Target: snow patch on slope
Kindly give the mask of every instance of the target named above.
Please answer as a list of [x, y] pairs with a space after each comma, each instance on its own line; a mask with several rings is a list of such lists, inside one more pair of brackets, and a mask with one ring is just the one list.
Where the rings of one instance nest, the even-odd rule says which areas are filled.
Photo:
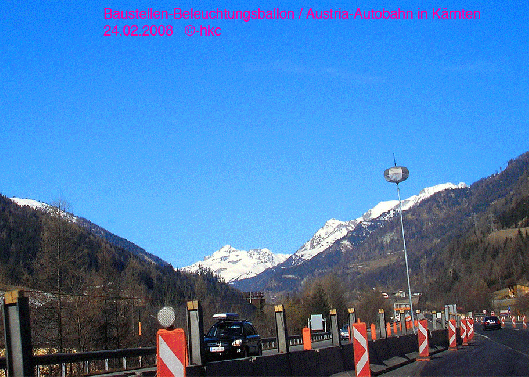
[[[33, 209], [38, 210], [49, 213], [54, 211], [54, 206], [44, 203], [31, 199], [23, 199], [14, 197], [9, 199], [20, 206], [27, 206]], [[62, 217], [68, 220], [73, 222], [77, 222], [78, 218], [69, 213], [62, 210], [60, 212]]]

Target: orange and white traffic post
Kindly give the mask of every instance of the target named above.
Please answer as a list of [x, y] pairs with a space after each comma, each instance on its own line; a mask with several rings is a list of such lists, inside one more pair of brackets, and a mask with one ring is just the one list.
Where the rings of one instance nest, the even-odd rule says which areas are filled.
[[522, 323], [523, 321], [523, 328], [526, 329], [527, 329], [527, 326], [526, 317], [524, 314], [523, 318]]
[[515, 328], [516, 328], [516, 320], [515, 316], [512, 316], [512, 327]]
[[474, 319], [472, 318], [468, 318], [467, 323], [467, 332], [468, 342], [472, 341], [474, 336]]
[[449, 350], [455, 351], [457, 350], [456, 333], [456, 320], [451, 318], [448, 322], [448, 332]]
[[419, 320], [418, 323], [418, 334], [419, 356], [417, 357], [417, 361], [430, 361], [429, 352], [429, 346], [427, 320]]
[[157, 376], [162, 377], [186, 377], [186, 367], [188, 363], [187, 346], [186, 336], [183, 329], [176, 329], [172, 330], [160, 329], [157, 334]]
[[354, 357], [356, 376], [359, 377], [370, 377], [371, 375], [369, 356], [366, 324], [363, 322], [355, 323], [352, 330], [354, 351]]
[[461, 331], [462, 345], [464, 346], [468, 345], [467, 328], [467, 320], [468, 319], [464, 318], [462, 319], [461, 320]]

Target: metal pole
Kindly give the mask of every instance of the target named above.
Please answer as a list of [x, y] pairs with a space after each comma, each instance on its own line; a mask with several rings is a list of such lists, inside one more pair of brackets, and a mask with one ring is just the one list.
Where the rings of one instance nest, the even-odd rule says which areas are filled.
[[19, 376], [34, 376], [33, 353], [31, 338], [29, 298], [25, 297], [22, 290], [14, 290], [16, 291], [6, 292], [2, 301], [2, 307], [4, 319], [4, 330], [6, 353], [7, 375], [16, 377]]
[[409, 270], [406, 245], [405, 234], [403, 224], [402, 205], [400, 193], [400, 188], [397, 182], [397, 188], [399, 204], [400, 219], [403, 242], [405, 260], [406, 270], [408, 289], [410, 308], [412, 323], [412, 327], [415, 334], [414, 318], [412, 302], [412, 297], [410, 281], [409, 274]]

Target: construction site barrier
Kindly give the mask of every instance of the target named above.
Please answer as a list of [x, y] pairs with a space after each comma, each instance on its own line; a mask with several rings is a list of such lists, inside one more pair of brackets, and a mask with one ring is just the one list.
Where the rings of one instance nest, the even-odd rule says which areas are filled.
[[419, 355], [417, 359], [419, 361], [430, 361], [429, 351], [429, 347], [428, 330], [427, 320], [419, 320], [418, 323], [418, 337], [419, 351]]
[[448, 332], [449, 350], [457, 350], [456, 328], [456, 319], [452, 319], [448, 321]]
[[311, 332], [310, 328], [303, 328], [303, 344], [304, 350], [310, 350], [312, 349], [312, 345]]
[[358, 377], [370, 377], [371, 373], [369, 359], [369, 354], [368, 345], [366, 323], [357, 323], [353, 325], [353, 333], [354, 355], [356, 375]]
[[160, 329], [157, 334], [157, 377], [186, 377], [187, 355], [187, 345], [185, 333], [183, 329], [176, 329], [172, 330]]
[[467, 328], [467, 318], [466, 320], [465, 318], [461, 320], [461, 331], [462, 345], [464, 346], [468, 345]]
[[467, 332], [468, 342], [470, 342], [473, 340], [474, 334], [474, 320], [473, 318], [469, 318], [467, 322]]

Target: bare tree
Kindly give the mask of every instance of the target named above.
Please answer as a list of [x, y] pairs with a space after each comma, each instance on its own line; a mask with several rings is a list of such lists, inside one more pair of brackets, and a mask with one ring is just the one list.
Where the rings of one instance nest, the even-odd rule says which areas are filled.
[[44, 290], [56, 294], [56, 329], [55, 345], [60, 353], [64, 350], [64, 331], [63, 317], [64, 293], [72, 293], [79, 287], [80, 281], [78, 272], [75, 267], [78, 257], [75, 252], [75, 227], [68, 221], [71, 217], [66, 210], [70, 207], [65, 201], [60, 200], [49, 207], [47, 211], [50, 216], [43, 217], [42, 238], [42, 243], [35, 262], [34, 267], [39, 277], [38, 286]]

